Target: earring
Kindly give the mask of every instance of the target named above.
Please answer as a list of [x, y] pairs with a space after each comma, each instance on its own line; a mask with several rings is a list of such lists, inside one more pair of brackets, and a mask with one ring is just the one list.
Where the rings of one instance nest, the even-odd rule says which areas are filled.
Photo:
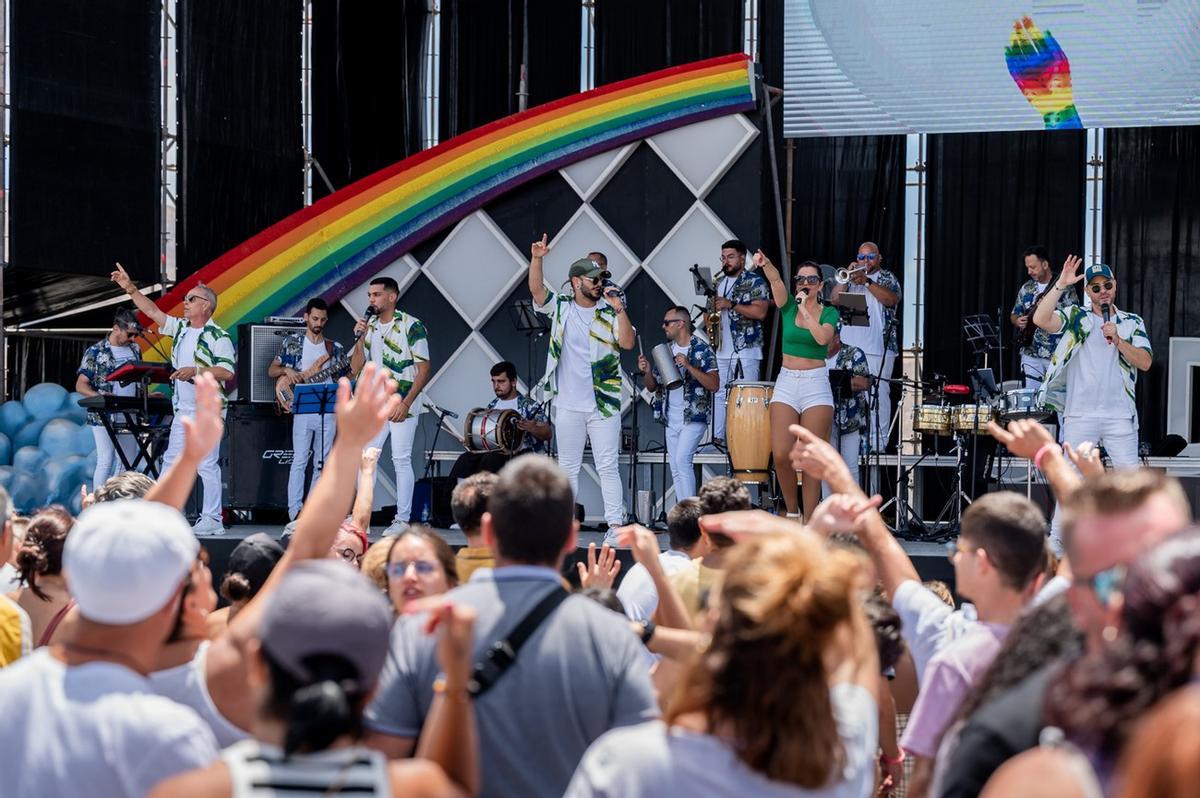
[[1112, 625], [1106, 625], [1102, 631], [1102, 639], [1107, 643], [1113, 643], [1117, 639], [1118, 631], [1116, 627]]

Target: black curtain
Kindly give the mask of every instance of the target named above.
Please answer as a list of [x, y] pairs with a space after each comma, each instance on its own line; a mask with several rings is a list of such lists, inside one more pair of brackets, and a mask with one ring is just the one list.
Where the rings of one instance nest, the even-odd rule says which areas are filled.
[[1001, 312], [1000, 333], [1005, 344], [1004, 379], [1015, 378], [1016, 352], [1011, 346], [1014, 332], [1007, 319], [1020, 285], [1028, 278], [1021, 255], [1025, 247], [1038, 243], [1048, 247], [1056, 275], [1067, 253], [1082, 254], [1084, 239], [1085, 132], [1081, 131], [950, 134], [928, 136], [928, 171], [923, 345], [925, 374], [944, 373], [954, 382], [966, 382], [967, 370], [976, 364], [963, 339], [962, 316]]
[[526, 33], [525, 14], [528, 8], [528, 108], [579, 92], [581, 15], [579, 3], [561, 0], [445, 0], [441, 8], [440, 140], [444, 140], [519, 111], [520, 74]]
[[[337, 190], [421, 150], [421, 52], [428, 14], [425, 0], [405, 0], [389, 3], [359, 3], [336, 0], [317, 0], [313, 3], [312, 88], [313, 155]], [[313, 174], [314, 200], [329, 193], [323, 179]]]
[[595, 0], [596, 82], [598, 86], [672, 66], [743, 51], [743, 3], [739, 0], [658, 0], [652, 3], [641, 0]]
[[1200, 127], [1162, 127], [1152, 128], [1109, 129], [1105, 131], [1103, 225], [1103, 259], [1113, 267], [1118, 283], [1117, 306], [1143, 316], [1156, 355], [1150, 372], [1139, 375], [1139, 415], [1142, 439], [1153, 444], [1165, 435], [1169, 341], [1172, 336], [1196, 336], [1200, 330], [1200, 194]]
[[180, 137], [181, 142], [177, 261], [180, 280], [241, 242], [303, 206], [304, 197], [301, 110], [301, 21], [299, 5], [291, 0], [179, 0]]

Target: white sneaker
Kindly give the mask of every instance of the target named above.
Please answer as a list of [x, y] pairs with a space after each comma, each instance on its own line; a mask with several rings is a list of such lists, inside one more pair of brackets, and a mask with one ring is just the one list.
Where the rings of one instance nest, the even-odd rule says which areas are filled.
[[203, 517], [200, 517], [192, 527], [194, 534], [199, 535], [218, 536], [226, 534], [227, 530], [219, 519]]
[[293, 519], [283, 528], [283, 535], [290, 535], [294, 533], [297, 524], [297, 520]]
[[398, 535], [408, 529], [410, 525], [407, 521], [396, 519], [384, 530], [383, 535], [384, 537]]
[[607, 545], [611, 548], [621, 548], [620, 544], [618, 543], [617, 528], [613, 527], [609, 527], [602, 541], [602, 545]]

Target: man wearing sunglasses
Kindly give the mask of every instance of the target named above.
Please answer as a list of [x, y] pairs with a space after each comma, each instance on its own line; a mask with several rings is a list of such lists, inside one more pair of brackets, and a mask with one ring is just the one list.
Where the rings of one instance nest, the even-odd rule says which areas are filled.
[[[1149, 370], [1153, 361], [1152, 349], [1142, 317], [1116, 309], [1115, 300], [1117, 282], [1110, 266], [1098, 262], [1081, 271], [1082, 259], [1068, 255], [1062, 271], [1034, 313], [1034, 324], [1051, 335], [1061, 335], [1039, 395], [1040, 404], [1061, 414], [1064, 420], [1063, 439], [1075, 447], [1085, 441], [1102, 442], [1115, 468], [1136, 466], [1138, 450], [1138, 422], [1135, 402], [1136, 372]], [[1057, 308], [1059, 296], [1076, 283], [1083, 281], [1091, 304], [1090, 311], [1078, 306]]]
[[[171, 364], [174, 370], [170, 377], [173, 390], [172, 400], [174, 412], [167, 449], [163, 456], [162, 468], [164, 473], [183, 451], [185, 438], [184, 419], [194, 416], [196, 409], [196, 391], [194, 379], [207, 372], [217, 381], [223, 408], [225, 400], [224, 385], [233, 378], [235, 369], [235, 349], [230, 335], [211, 320], [217, 308], [217, 294], [201, 282], [186, 290], [181, 317], [169, 315], [138, 290], [119, 262], [110, 276], [131, 298], [138, 309], [158, 325], [160, 334], [171, 339]], [[220, 440], [201, 461], [198, 471], [203, 487], [202, 509], [193, 529], [196, 534], [220, 535], [226, 532], [222, 519], [222, 482], [218, 460]]]
[[646, 389], [657, 394], [653, 404], [655, 419], [666, 425], [666, 444], [677, 502], [695, 495], [696, 490], [694, 457], [709, 423], [712, 395], [719, 386], [717, 358], [707, 342], [695, 335], [687, 309], [678, 305], [667, 309], [662, 324], [664, 333], [671, 346], [676, 366], [683, 378], [683, 384], [668, 391], [660, 382], [662, 377], [644, 355], [639, 354], [638, 363]]
[[[136, 383], [120, 384], [108, 381], [108, 375], [125, 362], [140, 359], [140, 346], [133, 340], [141, 331], [135, 312], [126, 308], [116, 311], [113, 325], [108, 335], [87, 349], [77, 372], [76, 391], [85, 396], [108, 394], [119, 396], [136, 396], [138, 387]], [[112, 476], [125, 470], [98, 412], [88, 411], [87, 421], [92, 430], [97, 455], [92, 484], [97, 489]], [[122, 432], [117, 439], [127, 456], [132, 457], [135, 451], [131, 434]]]
[[708, 342], [714, 345], [720, 380], [720, 390], [716, 393], [714, 439], [719, 442], [724, 442], [726, 423], [726, 389], [729, 383], [737, 380], [760, 381], [763, 355], [763, 323], [769, 309], [771, 296], [767, 280], [756, 271], [747, 268], [747, 246], [740, 240], [732, 239], [722, 244], [720, 274], [715, 285], [716, 292], [715, 307], [721, 314], [721, 342]]

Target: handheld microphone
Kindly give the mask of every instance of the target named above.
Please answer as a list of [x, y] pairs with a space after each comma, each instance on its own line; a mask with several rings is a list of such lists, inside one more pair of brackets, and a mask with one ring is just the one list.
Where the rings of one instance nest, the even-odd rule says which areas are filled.
[[[363, 315], [363, 320], [366, 321], [372, 317], [378, 315], [378, 310], [373, 306], [369, 305]], [[355, 336], [354, 342], [356, 343], [363, 338], [366, 333], [366, 329], [362, 332]]]
[[[1103, 303], [1101, 306], [1101, 310], [1104, 322], [1106, 324], [1110, 321], [1111, 309], [1109, 303]], [[1107, 341], [1111, 344], [1113, 343], [1113, 339], [1109, 336], [1105, 336]]]

